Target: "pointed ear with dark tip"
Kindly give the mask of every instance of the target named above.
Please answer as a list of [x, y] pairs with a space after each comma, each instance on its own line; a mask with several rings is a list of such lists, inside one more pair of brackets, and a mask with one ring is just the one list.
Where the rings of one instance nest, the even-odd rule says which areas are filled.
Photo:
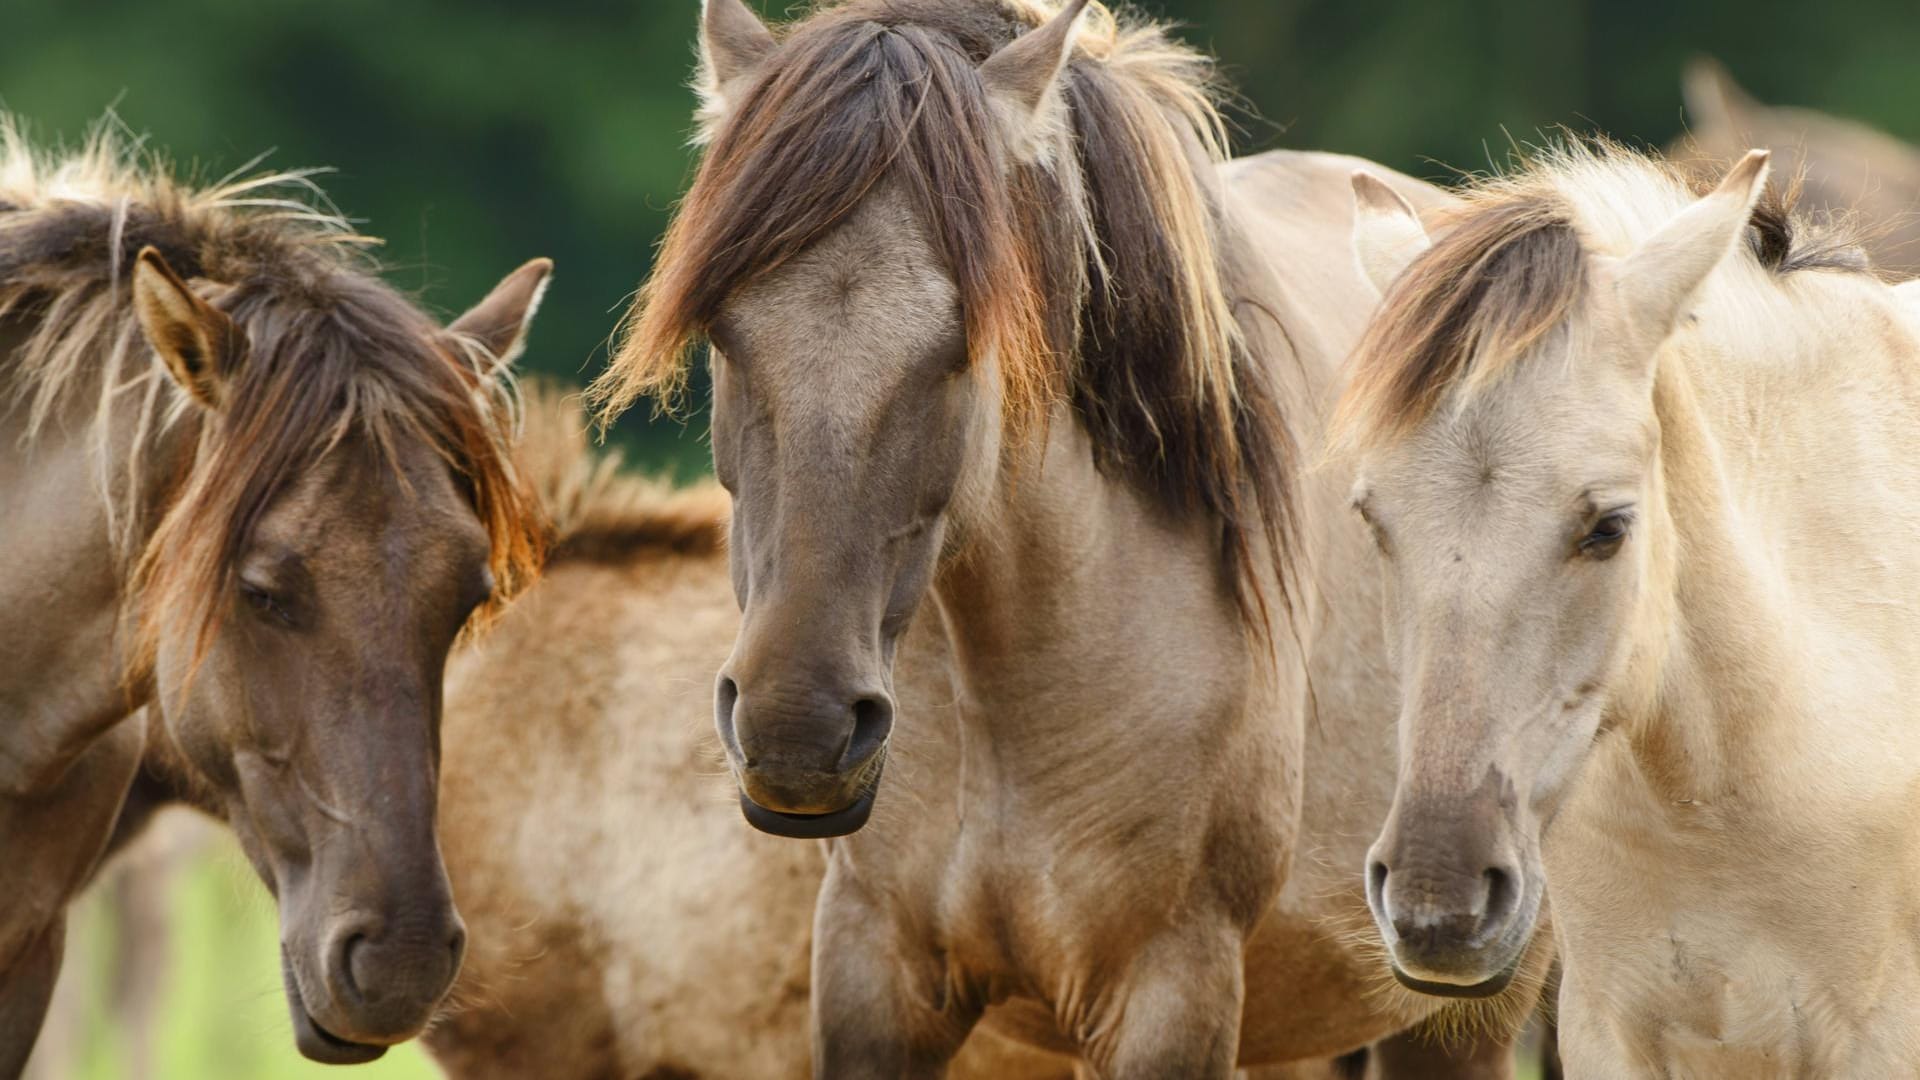
[[1634, 332], [1657, 342], [1670, 334], [1701, 285], [1744, 236], [1753, 208], [1764, 187], [1768, 171], [1769, 152], [1754, 149], [1731, 169], [1715, 190], [1683, 210], [1617, 265], [1618, 287], [1625, 314]]
[[230, 381], [245, 349], [245, 336], [226, 314], [213, 307], [185, 283], [156, 248], [148, 246], [137, 255], [132, 274], [133, 301], [142, 332], [176, 383], [199, 405], [217, 411], [224, 407]]
[[699, 41], [700, 62], [695, 84], [701, 102], [698, 115], [701, 122], [703, 139], [710, 138], [731, 109], [732, 98], [740, 85], [777, 47], [777, 41], [770, 29], [742, 0], [702, 0], [703, 5]]
[[496, 360], [495, 371], [505, 368], [520, 356], [524, 349], [531, 322], [543, 298], [553, 270], [553, 260], [537, 257], [511, 273], [492, 289], [484, 299], [449, 325], [449, 331], [477, 340]]
[[1049, 137], [1063, 120], [1064, 105], [1055, 89], [1072, 51], [1080, 20], [1088, 5], [1088, 0], [1071, 0], [1054, 17], [999, 49], [982, 64], [979, 72], [1004, 131], [1018, 160], [1035, 161], [1045, 154]]
[[1407, 266], [1431, 246], [1431, 241], [1411, 204], [1384, 181], [1363, 170], [1356, 170], [1351, 177], [1355, 199], [1354, 240], [1355, 256], [1363, 276], [1382, 295]]
[[1734, 80], [1726, 67], [1714, 58], [1699, 55], [1688, 62], [1682, 74], [1682, 98], [1689, 125], [1694, 132], [1719, 131], [1731, 137], [1744, 133], [1750, 128], [1752, 112], [1760, 106]]

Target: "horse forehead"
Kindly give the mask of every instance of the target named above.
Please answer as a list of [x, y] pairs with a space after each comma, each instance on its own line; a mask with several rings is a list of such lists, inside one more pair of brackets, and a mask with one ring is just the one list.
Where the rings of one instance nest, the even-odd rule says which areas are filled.
[[313, 561], [330, 561], [353, 573], [404, 569], [411, 575], [428, 574], [464, 563], [485, 563], [490, 545], [476, 513], [458, 486], [450, 465], [429, 447], [399, 444], [390, 460], [351, 439], [315, 463], [269, 505], [256, 530], [256, 541]]
[[839, 393], [854, 392], [936, 348], [952, 335], [959, 322], [959, 294], [950, 274], [902, 198], [883, 192], [868, 199], [849, 218], [785, 265], [740, 290], [726, 315], [751, 354], [750, 362], [778, 378], [799, 380], [802, 386], [836, 382]]

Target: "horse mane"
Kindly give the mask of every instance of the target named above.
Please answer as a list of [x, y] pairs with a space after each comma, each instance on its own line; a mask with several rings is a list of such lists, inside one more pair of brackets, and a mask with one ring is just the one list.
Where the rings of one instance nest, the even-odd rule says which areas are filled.
[[1067, 119], [1034, 162], [1008, 161], [977, 66], [1054, 12], [1040, 0], [840, 0], [783, 29], [775, 52], [705, 135], [706, 151], [625, 325], [612, 365], [592, 391], [607, 417], [648, 393], [669, 401], [684, 386], [688, 356], [733, 290], [781, 266], [846, 218], [869, 192], [888, 184], [910, 197], [956, 283], [972, 364], [998, 373], [1007, 431], [1014, 437], [1043, 428], [1055, 402], [1071, 401], [1103, 469], [1136, 482], [1177, 510], [1209, 512], [1221, 520], [1223, 548], [1244, 614], [1265, 625], [1254, 554], [1262, 537], [1278, 564], [1281, 599], [1286, 602], [1295, 453], [1269, 363], [1251, 356], [1236, 311], [1215, 164], [1226, 156], [1213, 63], [1157, 26], [1090, 5], [1061, 86]]
[[[19, 321], [29, 333], [4, 361], [15, 394], [0, 409], [26, 407], [29, 440], [70, 394], [93, 393], [96, 483], [118, 546], [134, 567], [132, 595], [141, 596], [135, 672], [150, 659], [162, 633], [184, 633], [200, 657], [210, 644], [244, 544], [269, 504], [298, 473], [341, 443], [356, 439], [397, 469], [398, 439], [419, 438], [457, 469], [490, 538], [496, 609], [535, 573], [543, 534], [535, 504], [514, 472], [510, 451], [519, 404], [509, 377], [478, 342], [449, 332], [379, 279], [363, 238], [327, 203], [310, 170], [226, 178], [201, 188], [176, 180], [159, 158], [104, 121], [74, 153], [44, 153], [29, 145], [19, 121], [0, 112], [0, 321]], [[132, 307], [128, 271], [140, 249], [150, 245], [244, 331], [249, 344], [219, 414], [197, 409], [151, 357]], [[190, 466], [150, 496], [138, 484], [144, 447], [174, 433], [193, 449]], [[112, 420], [127, 402], [138, 402], [133, 461], [114, 460]], [[143, 545], [137, 521], [159, 520]]]
[[[1572, 315], [1591, 287], [1590, 254], [1624, 256], [1698, 197], [1713, 189], [1713, 181], [1598, 137], [1569, 138], [1527, 155], [1516, 172], [1477, 179], [1458, 192], [1461, 202], [1439, 214], [1435, 242], [1394, 281], [1353, 355], [1351, 380], [1335, 412], [1335, 439], [1353, 445], [1392, 441], [1427, 420], [1456, 387], [1468, 395], [1496, 381]], [[1751, 214], [1744, 251], [1753, 266], [1773, 277], [1809, 270], [1869, 271], [1869, 263], [1845, 219], [1811, 222], [1795, 213], [1802, 183], [1797, 176], [1782, 188], [1769, 184]]]
[[530, 382], [524, 392], [524, 422], [516, 453], [520, 470], [542, 504], [553, 529], [547, 567], [573, 562], [626, 563], [661, 556], [712, 556], [723, 550], [730, 503], [726, 492], [711, 480], [681, 489], [665, 480], [624, 472], [622, 455], [616, 450], [597, 453], [588, 445], [589, 419], [578, 398], [549, 383]]

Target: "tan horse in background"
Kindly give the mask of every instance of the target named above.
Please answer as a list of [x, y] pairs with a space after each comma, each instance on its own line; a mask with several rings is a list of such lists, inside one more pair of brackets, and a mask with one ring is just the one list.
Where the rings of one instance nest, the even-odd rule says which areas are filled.
[[[606, 389], [614, 405], [678, 384], [689, 344], [711, 339], [716, 473], [733, 494], [732, 578], [745, 617], [718, 681], [716, 720], [746, 818], [763, 831], [835, 838], [813, 940], [816, 1076], [936, 1077], [978, 1022], [1082, 1058], [1095, 1075], [1225, 1077], [1241, 1065], [1324, 1057], [1356, 1048], [1434, 1014], [1443, 1002], [1392, 985], [1368, 927], [1360, 875], [1366, 842], [1386, 813], [1395, 769], [1371, 558], [1337, 475], [1304, 475], [1292, 447], [1318, 443], [1320, 410], [1374, 299], [1350, 258], [1350, 158], [1282, 154], [1223, 165], [1206, 60], [1152, 28], [1096, 10], [1075, 44], [1084, 6], [859, 0], [823, 6], [777, 35], [737, 0], [709, 0], [702, 30], [704, 161], [667, 239]], [[908, 716], [896, 674], [903, 636], [933, 624], [949, 641], [953, 694]], [[1521, 1017], [1537, 987], [1537, 961], [1452, 993], [1490, 996]], [[1408, 197], [1436, 204], [1437, 190], [1396, 177]]]
[[[366, 1062], [420, 1030], [451, 983], [465, 944], [433, 836], [439, 688], [445, 656], [471, 614], [501, 601], [532, 572], [540, 529], [507, 464], [513, 409], [507, 372], [550, 270], [544, 259], [528, 265], [447, 328], [379, 280], [346, 220], [300, 200], [322, 201], [304, 173], [186, 186], [105, 127], [72, 155], [36, 152], [11, 118], [0, 114], [0, 590], [0, 1075], [19, 1075], [60, 968], [65, 908], [105, 851], [142, 752], [167, 752], [214, 810], [227, 818], [280, 907], [283, 980], [300, 1050], [323, 1062]], [[157, 747], [129, 716], [146, 705], [156, 717]]]
[[1766, 106], [1753, 99], [1718, 61], [1702, 58], [1689, 65], [1682, 79], [1689, 133], [1674, 142], [1669, 153], [1705, 175], [1714, 175], [1751, 146], [1770, 149], [1778, 174], [1805, 177], [1799, 205], [1806, 210], [1858, 215], [1861, 241], [1875, 267], [1898, 278], [1920, 275], [1920, 149], [1865, 125], [1810, 109]]
[[1546, 152], [1519, 174], [1475, 189], [1429, 248], [1417, 217], [1373, 187], [1356, 239], [1387, 296], [1361, 347], [1341, 417], [1361, 464], [1354, 500], [1376, 535], [1389, 584], [1385, 614], [1401, 686], [1402, 774], [1393, 812], [1374, 850], [1369, 896], [1397, 966], [1428, 982], [1475, 983], [1512, 961], [1548, 891], [1561, 958], [1560, 1046], [1570, 1076], [1853, 1077], [1910, 1075], [1920, 1056], [1920, 705], [1920, 304], [1857, 268], [1860, 254], [1806, 233], [1778, 198], [1761, 201], [1767, 155], [1749, 154], [1708, 197], [1697, 199], [1671, 169], [1629, 152], [1575, 147]]

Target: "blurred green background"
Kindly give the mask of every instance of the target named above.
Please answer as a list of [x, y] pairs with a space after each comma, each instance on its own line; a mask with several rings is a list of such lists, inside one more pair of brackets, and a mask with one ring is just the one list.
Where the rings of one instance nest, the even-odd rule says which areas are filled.
[[[76, 139], [108, 106], [183, 165], [215, 176], [270, 148], [272, 166], [330, 165], [339, 171], [324, 183], [340, 206], [384, 238], [391, 280], [446, 313], [474, 302], [498, 277], [533, 255], [554, 256], [560, 268], [523, 367], [578, 381], [601, 367], [606, 340], [688, 175], [689, 73], [698, 0], [162, 0], [5, 0], [0, 6], [0, 103], [29, 120], [40, 140]], [[1435, 179], [1503, 157], [1507, 142], [1561, 123], [1660, 145], [1682, 130], [1678, 75], [1688, 56], [1714, 54], [1761, 100], [1818, 107], [1920, 141], [1920, 21], [1912, 0], [1837, 0], [1822, 4], [1713, 0], [1145, 0], [1136, 6], [1181, 23], [1188, 38], [1218, 54], [1247, 101], [1241, 147], [1337, 148]], [[275, 970], [272, 909], [244, 867], [213, 839], [167, 887], [179, 927], [158, 1018], [154, 1076], [209, 1080], [317, 1075], [293, 1054]], [[121, 1037], [108, 1019], [115, 930], [97, 905], [77, 921], [75, 1053], [58, 1076], [124, 1076]], [[647, 467], [685, 472], [703, 467], [702, 425], [649, 424], [637, 411], [617, 432]], [[417, 1051], [407, 1048], [358, 1076], [432, 1075]]]
[[[535, 254], [555, 257], [559, 269], [526, 366], [576, 379], [599, 369], [608, 336], [688, 175], [689, 73], [698, 0], [159, 0], [5, 0], [0, 25], [0, 103], [31, 119], [43, 137], [75, 137], [109, 105], [181, 162], [221, 172], [273, 147], [272, 165], [337, 167], [326, 185], [339, 204], [386, 240], [392, 280], [444, 311], [463, 309], [501, 275]], [[1244, 149], [1281, 145], [1347, 150], [1426, 177], [1485, 165], [1507, 141], [1563, 122], [1660, 144], [1682, 130], [1678, 75], [1687, 56], [1711, 52], [1764, 101], [1817, 106], [1920, 140], [1920, 19], [1911, 0], [1842, 0], [1821, 4], [1712, 0], [1371, 0], [1144, 0], [1135, 6], [1183, 24], [1188, 38], [1218, 54], [1257, 115], [1243, 118]], [[645, 442], [646, 457], [697, 468], [704, 455], [696, 425], [645, 432], [639, 416], [621, 434]], [[787, 15], [788, 0], [769, 0], [769, 16]]]

